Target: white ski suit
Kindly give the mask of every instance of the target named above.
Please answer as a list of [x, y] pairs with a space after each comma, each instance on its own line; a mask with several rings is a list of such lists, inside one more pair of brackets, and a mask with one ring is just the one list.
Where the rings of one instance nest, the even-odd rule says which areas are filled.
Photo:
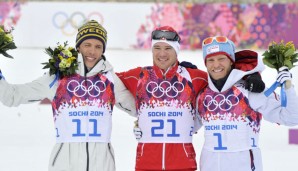
[[258, 72], [262, 70], [262, 62], [257, 62], [261, 65], [250, 71], [246, 72], [235, 69], [232, 70], [220, 93], [208, 76], [208, 85], [198, 97], [197, 105], [197, 109], [199, 116], [202, 120], [205, 140], [200, 159], [200, 171], [262, 171], [262, 160], [258, 142], [262, 118], [270, 122], [290, 126], [298, 125], [298, 98], [293, 86], [286, 90], [287, 98], [287, 107], [281, 107], [281, 103], [278, 95], [274, 93], [267, 97], [262, 93], [254, 93], [250, 92], [244, 88], [244, 82], [241, 78], [246, 75], [251, 73]]
[[85, 69], [82, 57], [79, 53], [79, 69], [74, 76], [65, 77], [56, 82], [50, 89], [49, 85], [53, 82], [55, 75], [50, 76], [48, 72], [41, 77], [29, 83], [17, 85], [9, 84], [3, 79], [0, 80], [0, 101], [7, 106], [16, 106], [23, 104], [30, 103], [48, 98], [52, 101], [53, 114], [55, 125], [55, 129], [57, 133], [56, 138], [56, 144], [52, 151], [49, 164], [49, 171], [115, 171], [114, 153], [110, 141], [112, 122], [112, 113], [114, 104], [122, 110], [136, 117], [134, 98], [126, 88], [119, 78], [115, 74], [111, 65], [107, 60], [101, 59], [92, 70], [85, 74]]

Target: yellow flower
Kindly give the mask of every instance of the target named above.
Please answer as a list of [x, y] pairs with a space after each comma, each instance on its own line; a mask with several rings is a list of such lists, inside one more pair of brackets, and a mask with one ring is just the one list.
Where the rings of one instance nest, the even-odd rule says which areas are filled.
[[70, 59], [71, 61], [75, 61], [76, 59], [76, 57], [69, 57], [71, 58], [67, 58]]
[[71, 57], [72, 55], [72, 53], [68, 50], [65, 51], [68, 57]]
[[62, 57], [59, 53], [58, 56], [58, 58], [62, 61], [64, 59], [63, 56]]
[[68, 60], [63, 58], [59, 64], [59, 67], [62, 68], [66, 68], [67, 61]]
[[64, 50], [61, 52], [65, 58], [71, 57], [72, 55], [72, 53], [71, 52], [67, 50]]
[[72, 61], [72, 59], [71, 58], [67, 58], [67, 63], [71, 63]]
[[6, 34], [4, 37], [4, 40], [7, 42], [12, 42], [13, 41], [13, 37], [12, 34], [8, 33], [10, 34]]
[[285, 46], [288, 48], [295, 50], [295, 45], [294, 47], [293, 41], [289, 41], [291, 42], [287, 42]]
[[71, 63], [66, 63], [66, 67], [69, 68], [71, 65]]
[[273, 40], [269, 46], [278, 44], [274, 41]]
[[65, 42], [63, 46], [58, 43], [56, 48], [54, 49], [50, 48], [46, 48], [46, 52], [51, 58], [49, 62], [47, 63], [42, 63], [45, 65], [44, 69], [49, 68], [50, 70], [50, 75], [57, 74], [55, 73], [60, 73], [62, 77], [63, 76], [68, 76], [73, 74], [76, 72], [74, 71], [78, 69], [77, 55], [78, 55], [77, 51], [73, 48], [71, 47], [67, 47], [67, 42]]
[[59, 51], [61, 51], [65, 48], [61, 45], [59, 45], [58, 48]]

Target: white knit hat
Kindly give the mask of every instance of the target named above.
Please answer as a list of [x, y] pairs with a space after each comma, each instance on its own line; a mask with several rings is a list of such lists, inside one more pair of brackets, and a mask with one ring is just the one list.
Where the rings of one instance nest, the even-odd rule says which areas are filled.
[[[167, 26], [163, 26], [155, 29], [152, 33], [152, 38], [151, 36], [152, 42], [152, 46], [150, 47], [153, 47], [156, 43], [161, 42], [167, 43], [169, 45], [174, 49], [177, 55], [179, 54], [180, 48], [180, 37], [177, 31], [172, 28], [173, 27]], [[156, 35], [153, 33], [157, 33]], [[167, 37], [168, 36], [170, 37]]]
[[152, 43], [152, 48], [156, 43], [161, 42], [162, 42], [166, 43], [172, 47], [173, 47], [173, 48], [176, 52], [177, 56], [179, 54], [180, 48], [180, 43], [179, 45], [178, 41], [169, 41], [165, 39], [158, 40], [154, 40], [153, 38]]

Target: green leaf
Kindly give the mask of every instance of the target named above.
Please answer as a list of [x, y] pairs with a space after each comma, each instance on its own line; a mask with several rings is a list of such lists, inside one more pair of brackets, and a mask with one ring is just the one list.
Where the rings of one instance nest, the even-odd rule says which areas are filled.
[[296, 53], [291, 56], [291, 60], [298, 59], [298, 53]]
[[298, 59], [294, 59], [293, 58], [292, 63], [298, 62]]
[[271, 68], [275, 68], [276, 67], [269, 62], [268, 61], [267, 59], [263, 58], [263, 63], [269, 67]]
[[14, 42], [12, 42], [11, 49], [16, 49], [17, 47]]
[[285, 60], [284, 63], [284, 65], [288, 67], [290, 70], [293, 66], [293, 65], [291, 61], [289, 60]]
[[289, 49], [285, 52], [284, 56], [287, 57], [293, 55], [295, 51], [293, 50], [295, 49]]
[[1, 48], [7, 50], [13, 49], [16, 49], [17, 48], [13, 42], [8, 42], [10, 43], [4, 44], [6, 45]]
[[0, 47], [3, 46], [4, 42], [4, 40], [3, 35], [2, 37], [0, 32]]
[[283, 64], [284, 60], [282, 54], [278, 54], [277, 57], [278, 55], [278, 68], [282, 67], [283, 65], [284, 67], [284, 62]]
[[50, 67], [47, 66], [45, 66], [41, 69], [46, 69]]
[[14, 59], [13, 58], [13, 57], [5, 52], [6, 51], [0, 51], [0, 53], [6, 57]]
[[275, 59], [269, 58], [265, 59], [272, 64], [277, 64], [279, 62]]

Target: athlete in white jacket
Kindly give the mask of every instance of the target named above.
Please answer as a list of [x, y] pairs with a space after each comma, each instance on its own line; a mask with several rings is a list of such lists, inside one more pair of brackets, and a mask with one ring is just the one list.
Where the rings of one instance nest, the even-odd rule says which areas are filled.
[[225, 37], [220, 36], [218, 37], [209, 37], [203, 41], [203, 54], [205, 63], [208, 73], [208, 85], [199, 95], [197, 101], [197, 111], [202, 122], [204, 130], [204, 134], [205, 140], [200, 159], [200, 171], [262, 171], [262, 160], [258, 142], [261, 123], [262, 118], [270, 122], [291, 126], [298, 124], [298, 98], [294, 89], [290, 82], [291, 78], [291, 74], [288, 70], [284, 70], [278, 74], [277, 82], [282, 83], [286, 82], [287, 106], [282, 108], [279, 96], [273, 93], [268, 98], [262, 93], [254, 93], [247, 91], [244, 87], [244, 82], [242, 79], [244, 76], [253, 72], [259, 72], [263, 70], [263, 65], [260, 59], [258, 65], [252, 70], [246, 72], [233, 68], [235, 60], [235, 48], [233, 43]]
[[29, 83], [20, 85], [15, 85], [7, 83], [4, 79], [0, 79], [0, 100], [4, 105], [11, 106], [16, 106], [41, 100], [47, 98], [52, 101], [53, 115], [55, 124], [56, 136], [56, 142], [50, 158], [49, 167], [50, 171], [115, 171], [114, 153], [110, 141], [112, 122], [112, 113], [114, 105], [133, 116], [136, 116], [134, 101], [133, 97], [121, 81], [115, 74], [111, 65], [105, 58], [103, 54], [105, 50], [106, 40], [106, 30], [99, 24], [95, 21], [91, 20], [81, 27], [77, 36], [76, 43], [76, 48], [80, 53], [78, 58], [79, 64], [79, 69], [76, 74], [59, 79], [50, 89], [49, 85], [53, 81], [55, 76], [51, 76], [47, 73], [41, 77]]

